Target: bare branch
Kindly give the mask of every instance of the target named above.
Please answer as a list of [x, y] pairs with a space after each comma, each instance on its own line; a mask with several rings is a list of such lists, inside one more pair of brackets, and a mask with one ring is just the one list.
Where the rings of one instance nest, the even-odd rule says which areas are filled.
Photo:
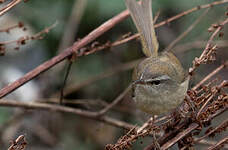
[[228, 65], [228, 61], [225, 62], [225, 63], [221, 65], [213, 71], [210, 73], [202, 80], [196, 85], [191, 89], [196, 90], [198, 88], [207, 81], [219, 72], [223, 69]]
[[97, 112], [93, 112], [79, 109], [63, 106], [58, 105], [41, 103], [33, 102], [21, 102], [13, 100], [1, 100], [0, 102], [0, 106], [12, 107], [16, 107], [28, 109], [35, 109], [44, 110], [61, 112], [74, 114], [77, 115], [91, 119], [103, 122], [117, 127], [126, 129], [130, 129], [134, 126], [125, 122], [117, 120], [118, 119], [111, 118], [107, 116], [98, 117], [97, 114]]
[[228, 144], [228, 137], [226, 137], [224, 138], [214, 145], [210, 146], [207, 150], [214, 150], [219, 149], [223, 147], [224, 147], [225, 144]]
[[[2, 49], [7, 45], [15, 43], [17, 44], [17, 48], [16, 46], [15, 49], [18, 50], [21, 45], [25, 45], [28, 41], [35, 40], [39, 40], [43, 39], [44, 36], [49, 33], [50, 30], [54, 28], [57, 24], [57, 22], [56, 22], [50, 26], [45, 28], [39, 32], [33, 35], [29, 36], [28, 35], [24, 36], [21, 37], [15, 40], [7, 41], [0, 41], [0, 51], [2, 50], [1, 54], [4, 55], [5, 51], [5, 49]], [[19, 22], [18, 25], [16, 25], [6, 29], [6, 30], [9, 29], [9, 30], [14, 28], [15, 27], [21, 27], [25, 26], [23, 24]], [[25, 30], [25, 27], [24, 28]]]
[[132, 87], [133, 86], [129, 85], [115, 100], [111, 103], [108, 105], [103, 109], [97, 113], [97, 116], [102, 116], [103, 115], [117, 104], [122, 100], [125, 95], [129, 92]]
[[49, 69], [60, 62], [72, 55], [74, 53], [78, 53], [76, 54], [81, 55], [80, 51], [80, 47], [81, 48], [95, 39], [110, 29], [118, 23], [123, 20], [129, 15], [128, 11], [124, 11], [118, 15], [107, 21], [99, 27], [93, 31], [81, 40], [77, 42], [74, 43], [73, 46], [72, 46], [68, 48], [58, 55], [49, 60], [45, 62], [28, 73], [24, 75], [24, 76], [0, 90], [0, 98], [4, 97], [5, 96], [13, 91], [23, 85], [37, 76], [43, 72]]
[[224, 121], [215, 128], [211, 130], [201, 137], [196, 140], [195, 142], [199, 142], [206, 137], [212, 135], [210, 134], [215, 134], [215, 132], [220, 130], [221, 129], [226, 129], [228, 126], [228, 120], [226, 120]]
[[10, 150], [25, 150], [27, 143], [24, 135], [20, 135], [15, 141], [12, 141], [11, 146], [7, 149]]
[[173, 145], [185, 136], [187, 135], [192, 131], [198, 127], [198, 124], [194, 123], [192, 123], [187, 129], [177, 134], [178, 135], [171, 140], [164, 144], [161, 148], [161, 150], [165, 150], [172, 146]]
[[193, 75], [193, 74], [196, 69], [200, 64], [204, 64], [210, 61], [214, 60], [213, 57], [214, 51], [216, 50], [217, 46], [212, 46], [212, 42], [216, 35], [223, 29], [224, 25], [228, 23], [228, 18], [226, 19], [220, 24], [215, 28], [217, 28], [213, 33], [209, 39], [205, 48], [199, 58], [195, 58], [195, 60], [193, 62], [193, 67], [189, 69], [189, 75]]
[[[81, 82], [82, 83], [74, 83], [70, 85], [68, 85], [65, 89], [65, 95], [68, 95], [82, 88], [92, 84], [92, 83], [105, 78], [116, 74], [123, 71], [129, 70], [136, 66], [136, 64], [137, 64], [143, 59], [139, 59], [137, 60], [133, 60], [133, 61], [122, 64], [115, 66], [110, 69], [107, 70], [100, 74], [94, 76], [86, 80]], [[55, 97], [59, 94], [57, 93], [56, 93], [52, 96], [50, 97]]]
[[23, 0], [14, 0], [1, 9], [0, 10], [0, 16], [4, 15], [5, 13], [14, 7]]
[[196, 19], [194, 23], [189, 26], [186, 31], [182, 33], [173, 41], [166, 47], [164, 51], [169, 51], [180, 41], [182, 41], [180, 40], [187, 36], [187, 34], [191, 32], [195, 26], [199, 23], [204, 16], [208, 13], [209, 9], [209, 7], [205, 12]]

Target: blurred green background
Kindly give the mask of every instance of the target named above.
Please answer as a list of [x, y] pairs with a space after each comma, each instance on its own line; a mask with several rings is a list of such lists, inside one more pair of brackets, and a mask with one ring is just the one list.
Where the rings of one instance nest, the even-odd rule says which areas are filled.
[[[9, 47], [6, 51], [6, 55], [0, 58], [2, 73], [13, 67], [20, 70], [23, 74], [56, 55], [63, 49], [68, 47], [72, 44], [71, 40], [75, 41], [82, 38], [106, 21], [126, 9], [123, 0], [83, 0], [79, 1], [69, 0], [51, 0], [41, 1], [29, 0], [28, 2], [20, 4], [14, 8], [6, 15], [2, 17], [2, 24], [10, 25], [22, 21], [31, 33], [27, 34], [33, 34], [53, 24], [57, 21], [58, 25], [48, 33], [43, 40], [32, 41], [26, 46], [21, 46], [19, 52], [14, 52], [13, 48]], [[27, 149], [48, 150], [56, 150], [60, 149], [69, 150], [77, 149], [81, 150], [94, 149], [103, 149], [106, 144], [115, 143], [117, 140], [126, 131], [102, 123], [69, 114], [62, 114], [55, 112], [51, 112], [27, 110], [8, 108], [0, 108], [0, 146], [5, 148], [9, 146], [9, 141], [21, 134], [25, 134], [29, 144]], [[124, 64], [143, 57], [138, 40], [134, 40], [124, 44], [97, 52], [90, 55], [77, 58], [72, 67], [66, 87], [74, 87], [82, 84], [105, 73], [109, 73], [113, 68], [120, 68]], [[191, 65], [193, 59], [201, 53], [210, 34], [207, 30], [212, 23], [217, 23], [225, 18], [225, 12], [227, 9], [228, 4], [223, 4], [211, 8], [207, 14], [201, 21], [185, 38], [181, 40], [173, 50], [182, 63], [186, 71]], [[132, 69], [113, 74], [108, 77], [102, 78], [67, 94], [65, 98], [72, 102], [102, 100], [106, 102], [110, 102], [116, 97], [128, 86], [131, 81], [131, 77]], [[52, 98], [58, 99], [67, 65], [67, 61], [65, 64], [56, 66], [41, 75], [33, 81], [36, 87], [34, 99], [30, 100], [48, 100]], [[160, 44], [160, 50], [165, 48], [191, 25], [206, 9], [202, 9], [179, 19], [169, 24], [156, 29], [157, 36]], [[192, 1], [186, 0], [153, 0], [153, 11], [154, 15], [161, 11], [157, 22], [162, 21], [183, 11], [202, 4], [213, 2], [209, 0], [196, 0]], [[223, 38], [216, 38], [221, 44], [217, 56], [217, 60], [214, 64], [201, 66], [190, 85], [192, 85], [201, 79], [227, 59], [227, 27], [225, 27]], [[129, 32], [136, 33], [136, 28], [129, 17], [97, 39], [96, 41], [102, 44], [108, 41], [114, 42]], [[121, 104], [121, 110], [112, 111], [108, 114], [116, 118], [135, 124], [140, 123], [139, 118], [131, 101], [130, 96], [126, 96]], [[67, 42], [63, 43], [63, 37], [69, 26], [67, 26], [74, 10], [73, 17], [77, 16], [78, 12], [82, 13], [81, 18], [75, 18], [77, 21], [70, 30], [73, 36], [65, 37]], [[96, 110], [101, 107], [94, 105], [85, 105], [77, 103], [78, 104], [67, 104], [68, 106], [91, 110]], [[193, 47], [182, 51], [177, 47], [185, 44], [189, 44]], [[227, 70], [223, 70], [218, 76], [222, 79], [227, 79]], [[134, 149], [140, 149], [146, 142], [142, 144], [138, 143], [134, 145]], [[9, 99], [23, 100], [16, 94]], [[21, 117], [17, 117], [8, 125], [3, 125], [9, 123], [9, 119], [19, 115]], [[0, 38], [4, 40], [7, 35], [2, 35]], [[84, 3], [84, 6], [77, 7], [80, 3]], [[193, 43], [200, 42], [199, 46]]]

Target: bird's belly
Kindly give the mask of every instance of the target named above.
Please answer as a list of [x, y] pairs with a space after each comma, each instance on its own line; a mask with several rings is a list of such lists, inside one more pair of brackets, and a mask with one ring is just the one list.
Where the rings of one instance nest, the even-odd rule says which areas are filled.
[[167, 93], [165, 90], [163, 94], [158, 93], [154, 94], [154, 95], [150, 93], [150, 94], [143, 93], [140, 89], [136, 88], [135, 91], [138, 94], [135, 94], [134, 100], [138, 108], [147, 113], [154, 115], [158, 115], [166, 113], [171, 111], [177, 107], [179, 105], [180, 105], [183, 100], [185, 96], [185, 92], [179, 90], [179, 89], [176, 91], [171, 93], [167, 91]]

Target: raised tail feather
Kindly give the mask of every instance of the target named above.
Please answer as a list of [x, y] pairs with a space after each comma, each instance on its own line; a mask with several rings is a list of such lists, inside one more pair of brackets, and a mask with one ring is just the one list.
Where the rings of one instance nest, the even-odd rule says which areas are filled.
[[137, 2], [134, 0], [125, 0], [126, 5], [129, 11], [138, 30], [140, 34], [143, 47], [143, 53], [148, 57], [155, 56], [155, 58], [158, 54], [158, 49], [159, 45], [156, 37], [153, 22], [153, 17], [152, 13], [151, 0], [142, 0], [141, 6], [138, 2]]

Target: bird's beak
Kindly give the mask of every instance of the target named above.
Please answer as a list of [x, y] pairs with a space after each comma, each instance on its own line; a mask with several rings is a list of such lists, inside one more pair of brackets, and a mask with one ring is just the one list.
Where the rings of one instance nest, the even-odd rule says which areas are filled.
[[140, 79], [139, 80], [135, 80], [132, 84], [132, 85], [141, 84], [145, 84], [146, 82], [144, 80]]

